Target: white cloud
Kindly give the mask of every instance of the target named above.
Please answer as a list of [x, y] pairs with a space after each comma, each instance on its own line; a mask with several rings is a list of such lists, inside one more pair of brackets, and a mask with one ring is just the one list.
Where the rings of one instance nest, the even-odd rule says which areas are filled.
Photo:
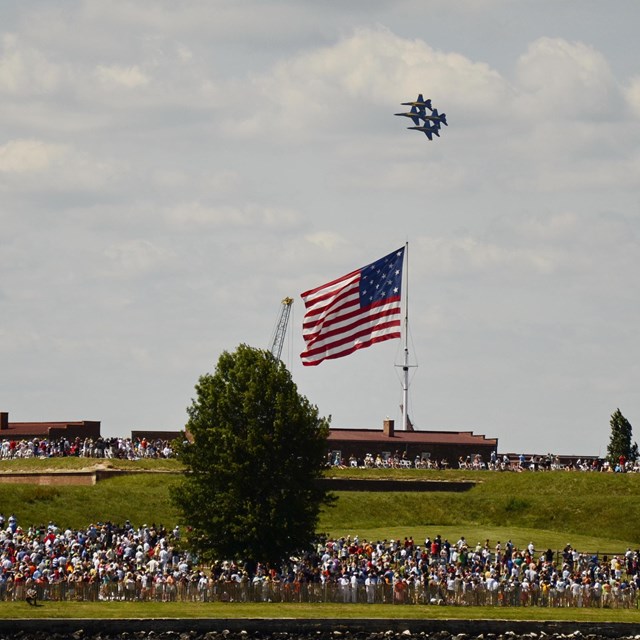
[[343, 247], [348, 244], [344, 237], [335, 232], [329, 231], [319, 231], [305, 236], [305, 240], [311, 244], [327, 252], [332, 252], [340, 247]]
[[284, 229], [290, 229], [299, 226], [300, 222], [300, 217], [297, 212], [287, 208], [275, 207], [260, 207], [253, 204], [249, 209], [251, 216], [258, 219], [266, 226], [275, 230]]
[[281, 227], [291, 228], [299, 225], [300, 220], [298, 213], [290, 209], [248, 204], [242, 206], [228, 205], [207, 205], [198, 201], [180, 203], [168, 209], [166, 213], [166, 219], [172, 225], [184, 228], [202, 227], [221, 228], [244, 228], [251, 229], [268, 228], [277, 229]]
[[[618, 273], [634, 269], [635, 256], [640, 249], [640, 238], [634, 231], [630, 220], [619, 216], [565, 211], [532, 215], [515, 214], [498, 216], [482, 234], [463, 233], [437, 236], [421, 236], [412, 250], [415, 270], [426, 277], [467, 278], [489, 275], [501, 282], [526, 282], [532, 279], [555, 277], [573, 277], [597, 279], [610, 268]], [[607, 270], [600, 266], [606, 264]]]
[[431, 276], [468, 276], [484, 272], [505, 272], [512, 276], [514, 272], [546, 274], [553, 272], [557, 268], [558, 260], [557, 251], [548, 247], [518, 247], [504, 246], [469, 235], [455, 237], [428, 237], [419, 239], [417, 250], [420, 256], [418, 260], [421, 272], [431, 274]]
[[13, 173], [22, 173], [41, 172], [49, 168], [63, 157], [67, 151], [63, 145], [48, 144], [41, 140], [27, 139], [9, 141], [0, 147], [0, 172]]
[[174, 169], [160, 169], [152, 173], [151, 178], [152, 182], [157, 188], [170, 189], [183, 189], [189, 186], [191, 182], [190, 176], [186, 172]]
[[161, 247], [147, 240], [137, 239], [113, 244], [105, 249], [104, 254], [111, 262], [116, 275], [123, 276], [135, 276], [152, 271], [169, 262], [175, 257], [171, 250]]
[[203, 186], [207, 191], [217, 193], [233, 192], [238, 188], [241, 182], [241, 176], [237, 171], [231, 170], [224, 170], [222, 171], [213, 173], [206, 176], [202, 179]]
[[635, 76], [630, 82], [628, 87], [626, 89], [625, 93], [629, 106], [636, 118], [640, 118], [640, 76]]
[[117, 172], [109, 162], [97, 159], [66, 144], [55, 144], [36, 139], [17, 139], [0, 146], [0, 182], [6, 190], [32, 196], [45, 190], [80, 192], [99, 189], [109, 182]]
[[580, 42], [569, 42], [560, 38], [543, 37], [532, 43], [517, 62], [517, 81], [520, 92], [518, 107], [525, 116], [551, 120], [584, 120], [617, 118], [620, 105], [620, 92], [610, 67], [603, 54], [592, 47]]
[[17, 35], [5, 34], [2, 38], [2, 48], [0, 52], [0, 95], [4, 93], [10, 96], [23, 96], [40, 95], [50, 93], [57, 88], [64, 74], [58, 65], [51, 63], [43, 53], [38, 50], [23, 43]]
[[189, 62], [193, 60], [194, 56], [193, 52], [187, 47], [181, 44], [177, 45], [177, 54], [179, 59], [183, 62]]
[[107, 87], [123, 87], [129, 89], [135, 88], [149, 84], [150, 80], [149, 76], [141, 71], [137, 65], [125, 67], [115, 65], [107, 66], [97, 66], [96, 74], [99, 81]]
[[232, 206], [217, 206], [219, 207], [206, 206], [199, 202], [185, 202], [177, 205], [168, 210], [166, 215], [169, 223], [184, 227], [219, 226], [223, 225], [244, 226], [249, 223], [243, 216], [241, 211], [237, 208]]
[[0, 353], [10, 353], [15, 352], [30, 351], [35, 348], [40, 343], [41, 337], [35, 330], [28, 326], [14, 327], [0, 328]]
[[[360, 28], [334, 45], [305, 52], [277, 65], [272, 72], [253, 79], [251, 94], [262, 106], [245, 117], [235, 117], [224, 124], [230, 134], [249, 137], [276, 132], [288, 139], [295, 135], [296, 139], [321, 136], [330, 125], [332, 131], [358, 127], [360, 122], [368, 123], [373, 105], [391, 110], [402, 97], [412, 101], [417, 91], [428, 89], [437, 107], [438, 97], [452, 104], [472, 104], [477, 117], [490, 113], [510, 89], [498, 74], [483, 63], [476, 63], [459, 54], [437, 51], [422, 41], [402, 38], [385, 29]], [[429, 78], [428, 86], [424, 89], [426, 72]]]

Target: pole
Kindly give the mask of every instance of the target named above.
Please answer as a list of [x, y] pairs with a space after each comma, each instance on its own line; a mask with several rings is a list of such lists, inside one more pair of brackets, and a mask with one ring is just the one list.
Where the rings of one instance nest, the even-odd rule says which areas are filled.
[[408, 240], [405, 244], [405, 307], [404, 330], [404, 351], [403, 374], [403, 412], [402, 419], [404, 431], [408, 431], [408, 397], [409, 375], [409, 360], [408, 337], [408, 313], [409, 291], [408, 244]]

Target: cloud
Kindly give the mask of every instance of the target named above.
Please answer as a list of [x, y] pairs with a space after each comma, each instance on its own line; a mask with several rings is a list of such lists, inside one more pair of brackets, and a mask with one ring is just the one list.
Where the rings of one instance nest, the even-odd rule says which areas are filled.
[[0, 147], [0, 172], [22, 174], [36, 172], [42, 172], [61, 160], [68, 151], [63, 145], [50, 144], [40, 140], [28, 139], [10, 140]]
[[252, 79], [251, 97], [260, 102], [261, 108], [247, 116], [225, 121], [225, 130], [232, 135], [251, 136], [277, 133], [289, 139], [293, 135], [305, 139], [323, 135], [323, 131], [330, 123], [332, 132], [349, 128], [358, 130], [368, 119], [374, 105], [388, 109], [395, 108], [400, 98], [412, 99], [424, 84], [425, 70], [429, 72], [429, 89], [436, 105], [437, 98], [446, 96], [450, 103], [472, 103], [477, 115], [489, 113], [509, 89], [499, 74], [484, 63], [476, 63], [457, 53], [437, 51], [421, 40], [411, 40], [397, 36], [385, 28], [361, 28], [333, 45], [304, 52], [276, 65], [271, 72]]
[[0, 54], [0, 95], [4, 93], [13, 97], [23, 97], [51, 93], [58, 87], [64, 75], [63, 70], [57, 65], [49, 61], [42, 52], [21, 42], [18, 36], [6, 34], [2, 37], [2, 42]]
[[122, 87], [131, 89], [146, 85], [150, 82], [149, 76], [142, 72], [139, 67], [135, 65], [127, 67], [117, 66], [118, 65], [106, 66], [99, 65], [96, 70], [97, 79], [107, 88], [114, 87]]
[[421, 272], [428, 273], [433, 276], [456, 277], [463, 276], [470, 277], [483, 272], [496, 273], [501, 272], [513, 276], [514, 272], [524, 273], [550, 274], [557, 268], [558, 258], [555, 251], [547, 247], [516, 247], [506, 246], [469, 235], [463, 235], [455, 237], [423, 237], [418, 240], [419, 263]]
[[306, 241], [311, 244], [322, 249], [323, 251], [332, 252], [340, 247], [343, 247], [348, 244], [344, 237], [335, 232], [329, 231], [319, 231], [305, 236]]
[[38, 139], [14, 139], [0, 146], [0, 183], [5, 189], [31, 197], [43, 191], [72, 191], [77, 192], [100, 189], [116, 174], [115, 168], [108, 162], [94, 158], [70, 145], [53, 143]]
[[[412, 189], [428, 180], [433, 192], [452, 193], [459, 188], [486, 190], [499, 181], [502, 189], [516, 193], [539, 191], [553, 193], [569, 188], [595, 190], [633, 186], [639, 162], [625, 113], [636, 92], [633, 84], [626, 94], [617, 82], [603, 53], [580, 41], [544, 37], [533, 41], [518, 60], [511, 81], [489, 66], [456, 53], [437, 50], [422, 40], [405, 38], [381, 28], [359, 28], [333, 45], [305, 50], [275, 65], [271, 71], [251, 80], [250, 93], [261, 109], [222, 121], [222, 131], [233, 137], [255, 140], [271, 140], [276, 146], [317, 144], [319, 150], [332, 149], [334, 186], [350, 191]], [[429, 96], [448, 113], [452, 125], [424, 156], [428, 141], [402, 148], [389, 132], [394, 124], [399, 130], [401, 122], [389, 119], [402, 97], [411, 98], [424, 86], [425, 69], [429, 78]], [[243, 100], [232, 86], [229, 96], [235, 101]], [[446, 138], [447, 155], [440, 155]], [[466, 162], [453, 161], [464, 153]]]
[[10, 327], [0, 328], [0, 352], [7, 354], [15, 352], [19, 353], [32, 350], [39, 344], [41, 337], [37, 331], [28, 326]]
[[569, 119], [576, 120], [610, 119], [619, 117], [621, 102], [621, 91], [603, 54], [587, 44], [556, 38], [543, 37], [530, 44], [527, 50], [518, 60], [516, 70], [516, 81], [519, 91], [518, 108], [525, 117], [545, 118], [553, 121]]
[[629, 106], [636, 118], [640, 118], [640, 76], [634, 76], [625, 91], [625, 95]]
[[285, 208], [260, 205], [247, 204], [243, 206], [231, 205], [208, 205], [198, 201], [179, 203], [168, 209], [165, 215], [167, 222], [171, 225], [186, 229], [201, 228], [223, 228], [272, 229], [276, 230], [282, 227], [291, 228], [297, 227], [300, 222], [299, 214], [293, 210]]
[[134, 277], [138, 275], [142, 275], [155, 270], [171, 261], [175, 256], [171, 250], [159, 246], [147, 240], [135, 239], [113, 244], [105, 249], [104, 254], [110, 261], [113, 269], [112, 274], [124, 277]]
[[[632, 271], [636, 256], [640, 250], [640, 240], [630, 219], [614, 214], [594, 214], [590, 212], [561, 211], [528, 215], [523, 213], [496, 216], [483, 233], [454, 233], [447, 235], [425, 235], [417, 239], [417, 247], [412, 252], [416, 270], [428, 277], [469, 278], [487, 275], [501, 282], [509, 281], [521, 283], [550, 276], [598, 279], [610, 269], [623, 272]], [[599, 267], [606, 263], [607, 269]]]
[[240, 174], [236, 171], [232, 170], [223, 170], [223, 171], [212, 173], [204, 177], [202, 181], [204, 187], [210, 192], [212, 191], [216, 193], [229, 192], [235, 191], [239, 186], [241, 182]]

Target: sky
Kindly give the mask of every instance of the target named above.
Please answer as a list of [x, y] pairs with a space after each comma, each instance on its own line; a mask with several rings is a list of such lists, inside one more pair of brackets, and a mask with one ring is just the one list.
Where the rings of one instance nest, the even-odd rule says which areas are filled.
[[[336, 428], [381, 428], [386, 417], [401, 422], [403, 340], [392, 340], [312, 368], [301, 366], [303, 305], [300, 294], [409, 244], [403, 294], [408, 305], [411, 370], [408, 409], [416, 430], [470, 431], [498, 439], [500, 452], [606, 455], [611, 415], [618, 407], [640, 436], [640, 151], [640, 2], [577, 0], [371, 0], [363, 1], [163, 0], [5, 0], [0, 8], [0, 405], [13, 421], [101, 420], [103, 436], [127, 436], [135, 429], [183, 429], [199, 375], [214, 371], [219, 355], [243, 343], [268, 350], [284, 297], [295, 298], [282, 355], [298, 388]], [[447, 115], [449, 125], [431, 142], [396, 113], [420, 92]]]

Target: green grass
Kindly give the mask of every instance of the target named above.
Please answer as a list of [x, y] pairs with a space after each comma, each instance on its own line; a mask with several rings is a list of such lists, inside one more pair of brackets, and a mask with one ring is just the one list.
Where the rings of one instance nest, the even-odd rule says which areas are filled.
[[85, 528], [92, 523], [108, 521], [122, 524], [128, 519], [136, 525], [155, 523], [173, 527], [178, 520], [178, 515], [170, 501], [169, 488], [178, 481], [179, 476], [175, 474], [142, 474], [121, 476], [98, 482], [92, 486], [41, 485], [21, 484], [0, 484], [0, 504], [6, 517], [13, 512], [24, 529], [31, 525], [46, 524], [51, 520], [61, 527]]
[[0, 461], [0, 473], [9, 472], [76, 471], [85, 469], [90, 470], [97, 468], [148, 471], [169, 471], [178, 472], [183, 469], [183, 465], [175, 459], [145, 459], [137, 460], [101, 459], [78, 457], [67, 457], [63, 458], [37, 458], [6, 460]]
[[[461, 471], [363, 470], [361, 476], [371, 478], [392, 477], [408, 479], [451, 480], [477, 481], [475, 488], [463, 493], [438, 492], [424, 493], [370, 493], [346, 492], [340, 494], [340, 499], [334, 509], [322, 513], [321, 530], [341, 535], [370, 532], [369, 538], [379, 537], [382, 532], [389, 531], [388, 537], [412, 535], [419, 540], [426, 534], [456, 537], [463, 535], [473, 544], [478, 541], [512, 538], [515, 544], [526, 544], [532, 539], [538, 547], [563, 548], [568, 541], [575, 547], [596, 551], [617, 551], [640, 546], [640, 501], [636, 498], [640, 492], [640, 474], [602, 474], [575, 472], [502, 473]], [[354, 477], [354, 470], [341, 470], [332, 475]]]
[[[489, 539], [491, 544], [511, 538], [516, 545], [522, 546], [533, 540], [537, 548], [561, 549], [569, 542], [579, 550], [612, 553], [640, 547], [640, 499], [640, 474], [598, 474], [573, 472], [505, 473], [460, 471], [388, 470], [346, 470], [331, 470], [335, 477], [352, 477], [475, 481], [477, 486], [463, 493], [441, 492], [399, 492], [391, 493], [341, 492], [335, 506], [322, 512], [318, 530], [334, 536], [358, 535], [369, 540], [412, 537], [418, 542], [438, 534], [450, 539], [464, 535], [470, 544]], [[156, 523], [172, 526], [179, 521], [169, 497], [169, 487], [179, 482], [180, 464], [174, 460], [123, 461], [109, 460], [101, 464], [123, 469], [156, 469], [171, 473], [126, 475], [98, 482], [95, 486], [0, 484], [0, 507], [5, 515], [15, 513], [22, 527], [54, 521], [61, 527], [86, 527], [89, 523], [108, 520], [119, 523], [129, 519], [136, 525]], [[72, 470], [97, 461], [78, 458], [1, 461], [0, 470]]]
[[3, 602], [0, 608], [0, 619], [41, 618], [57, 619], [62, 618], [146, 619], [161, 618], [202, 618], [223, 619], [232, 618], [245, 619], [276, 618], [321, 619], [333, 618], [346, 620], [367, 618], [384, 619], [434, 619], [511, 620], [605, 622], [640, 623], [640, 611], [636, 609], [606, 609], [491, 607], [466, 607], [407, 605], [374, 605], [319, 603], [310, 604], [292, 603], [195, 603], [77, 602], [45, 602], [35, 608], [23, 602]]

